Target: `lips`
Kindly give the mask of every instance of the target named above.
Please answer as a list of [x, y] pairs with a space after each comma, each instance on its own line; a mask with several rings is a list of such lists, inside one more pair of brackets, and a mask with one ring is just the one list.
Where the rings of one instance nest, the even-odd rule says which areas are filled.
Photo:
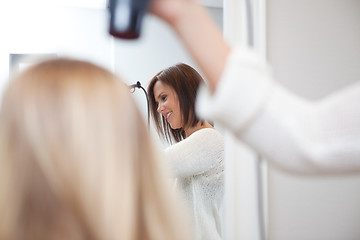
[[171, 116], [172, 112], [168, 112], [166, 115], [166, 119], [167, 119]]

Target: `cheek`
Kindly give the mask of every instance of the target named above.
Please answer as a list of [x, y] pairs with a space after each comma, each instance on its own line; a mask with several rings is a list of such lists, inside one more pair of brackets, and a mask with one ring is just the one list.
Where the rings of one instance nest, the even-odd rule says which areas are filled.
[[176, 123], [179, 127], [183, 127], [183, 117], [181, 113], [180, 108], [177, 108], [176, 115]]
[[179, 104], [177, 104], [176, 109], [177, 114], [179, 119], [182, 120], [182, 114]]

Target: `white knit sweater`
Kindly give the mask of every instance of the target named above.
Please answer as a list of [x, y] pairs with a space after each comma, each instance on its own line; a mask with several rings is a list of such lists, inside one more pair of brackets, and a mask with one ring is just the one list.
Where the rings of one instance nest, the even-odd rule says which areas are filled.
[[334, 93], [325, 98], [318, 101], [310, 101], [297, 96], [281, 86], [272, 79], [271, 70], [265, 61], [246, 48], [238, 47], [233, 49], [227, 61], [226, 67], [216, 91], [213, 95], [204, 85], [200, 88], [197, 100], [197, 111], [203, 118], [212, 120], [223, 127], [229, 129], [238, 138], [278, 166], [288, 171], [299, 173], [315, 173], [319, 174], [360, 172], [360, 106], [360, 83]]
[[222, 208], [224, 192], [224, 140], [222, 135], [214, 129], [210, 128], [205, 128], [195, 132], [187, 138], [180, 142], [171, 146], [165, 150], [166, 159], [170, 162], [170, 166], [177, 179], [177, 186], [181, 191], [194, 222], [196, 238], [198, 240], [217, 240], [221, 239]]

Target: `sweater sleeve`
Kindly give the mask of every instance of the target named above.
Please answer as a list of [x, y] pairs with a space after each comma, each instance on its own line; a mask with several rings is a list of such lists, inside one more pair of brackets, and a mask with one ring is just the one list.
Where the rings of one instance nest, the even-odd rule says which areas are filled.
[[237, 138], [241, 140], [268, 159], [275, 165], [288, 171], [299, 173], [333, 173], [360, 172], [360, 108], [356, 106], [360, 99], [360, 84], [349, 87], [331, 95], [319, 101], [308, 101], [297, 96], [273, 81], [271, 71], [265, 62], [246, 49], [237, 48], [231, 53], [221, 80], [215, 93], [211, 94], [205, 86], [201, 87], [197, 102], [197, 111], [200, 116], [214, 121], [233, 132]]
[[214, 129], [203, 129], [194, 133], [184, 140], [171, 146], [165, 150], [165, 157], [170, 164], [170, 167], [175, 177], [185, 177], [202, 174], [211, 169], [223, 163], [224, 145], [224, 140], [222, 135]]

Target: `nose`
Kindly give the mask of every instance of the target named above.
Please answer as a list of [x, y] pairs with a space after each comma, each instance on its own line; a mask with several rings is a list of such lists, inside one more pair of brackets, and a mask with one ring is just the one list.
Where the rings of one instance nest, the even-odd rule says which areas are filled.
[[159, 103], [157, 108], [157, 112], [160, 113], [164, 110], [164, 109], [163, 105]]

